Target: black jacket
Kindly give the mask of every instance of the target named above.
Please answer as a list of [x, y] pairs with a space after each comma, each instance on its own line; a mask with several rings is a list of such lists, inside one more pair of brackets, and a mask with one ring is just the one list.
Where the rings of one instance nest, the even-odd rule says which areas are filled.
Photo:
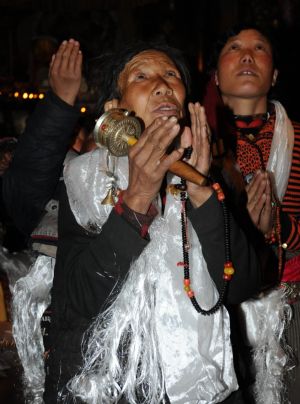
[[80, 112], [63, 101], [53, 93], [49, 91], [44, 100], [40, 101], [27, 123], [25, 132], [20, 136], [13, 160], [9, 168], [3, 176], [3, 199], [9, 215], [15, 223], [16, 227], [26, 235], [29, 236], [40, 220], [47, 202], [53, 197], [61, 174], [64, 159], [71, 142], [75, 127]]
[[[137, 230], [121, 216], [112, 211], [100, 234], [96, 235], [88, 234], [82, 227], [78, 225], [71, 211], [66, 193], [64, 192], [60, 201], [59, 220], [59, 237], [57, 258], [52, 296], [52, 327], [50, 341], [52, 348], [47, 363], [47, 373], [45, 402], [51, 404], [60, 391], [65, 400], [66, 391], [65, 386], [69, 379], [81, 368], [81, 346], [83, 333], [106, 303], [107, 297], [112, 298], [111, 293], [116, 294], [119, 286], [126, 276], [132, 260], [139, 256], [149, 241], [141, 237]], [[223, 217], [222, 210], [216, 196], [212, 195], [210, 199], [200, 208], [190, 210], [188, 215], [201, 243], [210, 274], [219, 290], [221, 289], [224, 260]], [[230, 283], [226, 304], [237, 304], [251, 297], [258, 291], [260, 283], [259, 266], [254, 250], [248, 243], [244, 234], [231, 218], [231, 234], [232, 258], [237, 272]]]
[[[112, 211], [100, 234], [96, 235], [89, 234], [77, 224], [70, 208], [64, 186], [60, 196], [59, 223], [59, 241], [52, 297], [52, 306], [53, 310], [50, 340], [51, 351], [46, 363], [47, 372], [45, 402], [53, 404], [59, 399], [67, 382], [78, 370], [81, 365], [81, 349], [82, 335], [103, 306], [111, 292], [117, 293], [119, 285], [126, 275], [132, 260], [139, 256], [149, 241], [141, 237], [137, 231], [121, 216]], [[41, 102], [29, 120], [25, 133], [21, 137], [14, 160], [4, 179], [4, 198], [10, 213], [21, 230], [29, 235], [38, 223], [44, 211], [44, 207], [53, 194], [59, 180], [63, 161], [71, 140], [74, 127], [78, 117], [78, 112], [49, 92], [45, 100]], [[203, 252], [211, 275], [219, 289], [222, 282], [224, 258], [224, 240], [220, 230], [223, 226], [222, 211], [214, 195], [201, 208], [189, 210], [189, 217], [202, 245]], [[254, 251], [236, 224], [232, 221], [232, 230], [231, 237], [233, 261], [237, 270], [229, 289], [226, 303], [239, 303], [256, 293], [259, 287], [259, 264]]]

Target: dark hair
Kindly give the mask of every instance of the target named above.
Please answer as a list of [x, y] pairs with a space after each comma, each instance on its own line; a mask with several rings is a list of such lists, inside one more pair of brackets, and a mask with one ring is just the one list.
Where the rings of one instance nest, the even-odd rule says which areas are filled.
[[275, 32], [267, 28], [253, 24], [247, 23], [249, 24], [241, 24], [235, 25], [225, 32], [219, 37], [215, 43], [215, 45], [208, 62], [208, 70], [212, 71], [216, 69], [217, 67], [219, 57], [222, 50], [229, 39], [230, 38], [238, 35], [241, 31], [246, 30], [251, 30], [249, 29], [255, 30], [262, 34], [268, 41], [271, 47], [272, 51], [273, 60], [274, 68], [278, 68], [279, 62], [278, 51], [275, 45], [276, 40], [275, 39]]
[[89, 86], [93, 88], [97, 96], [98, 100], [95, 113], [99, 114], [102, 113], [104, 109], [104, 103], [108, 100], [115, 98], [119, 99], [121, 95], [119, 91], [118, 84], [119, 76], [128, 62], [136, 55], [146, 50], [156, 50], [164, 53], [174, 62], [180, 73], [188, 95], [190, 92], [190, 84], [191, 80], [189, 70], [184, 57], [181, 51], [164, 43], [158, 42], [145, 42], [139, 41], [123, 47], [115, 52], [103, 55], [90, 61], [88, 69], [88, 80]]

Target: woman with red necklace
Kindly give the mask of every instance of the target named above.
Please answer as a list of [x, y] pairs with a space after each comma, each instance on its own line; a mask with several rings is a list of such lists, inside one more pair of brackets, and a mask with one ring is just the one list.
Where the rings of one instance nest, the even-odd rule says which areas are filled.
[[[287, 379], [288, 397], [292, 404], [298, 402], [300, 381], [300, 368], [298, 364], [300, 355], [300, 204], [300, 124], [290, 121], [282, 105], [277, 101], [270, 101], [269, 92], [276, 83], [278, 72], [276, 68], [276, 55], [269, 35], [259, 28], [251, 26], [240, 26], [231, 30], [218, 42], [216, 48], [215, 69], [208, 87], [204, 102], [210, 125], [216, 132], [215, 150], [218, 163], [221, 167], [231, 187], [236, 190], [235, 195], [245, 195], [243, 222], [247, 222], [248, 234], [252, 233], [256, 240], [257, 248], [268, 260], [267, 270], [264, 275], [266, 287], [265, 296], [242, 307], [248, 317], [252, 312], [255, 323], [252, 329], [246, 331], [252, 345], [255, 349], [256, 382], [255, 391], [256, 402], [281, 402]], [[265, 346], [268, 330], [271, 341], [274, 328], [274, 315], [278, 319], [277, 341], [282, 332], [280, 317], [280, 303], [284, 314], [285, 301], [290, 304], [292, 316], [291, 322], [284, 332], [288, 345], [292, 347], [294, 356], [299, 356], [294, 365], [289, 362], [282, 364], [281, 371], [292, 367], [285, 380], [283, 371], [278, 379], [268, 362], [268, 358], [260, 354]], [[257, 307], [260, 303], [264, 305], [261, 313], [265, 316], [257, 320]], [[273, 256], [278, 261], [278, 265], [270, 264]], [[280, 361], [280, 345], [275, 358]], [[278, 293], [276, 306], [274, 294]], [[283, 290], [285, 300], [281, 299]], [[272, 346], [269, 339], [268, 346]], [[267, 304], [271, 309], [267, 310]]]

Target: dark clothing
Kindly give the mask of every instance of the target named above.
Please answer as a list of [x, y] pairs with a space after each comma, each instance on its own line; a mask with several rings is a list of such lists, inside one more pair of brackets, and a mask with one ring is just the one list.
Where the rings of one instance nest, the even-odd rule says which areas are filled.
[[[44, 100], [40, 101], [37, 107], [29, 119], [24, 133], [20, 137], [11, 165], [3, 177], [3, 197], [8, 213], [12, 217], [14, 224], [26, 239], [26, 248], [32, 244], [32, 248], [47, 255], [54, 256], [57, 242], [56, 220], [53, 214], [58, 205], [52, 200], [58, 197], [60, 186], [59, 182], [66, 154], [71, 144], [75, 126], [79, 116], [79, 111], [58, 98], [54, 93], [49, 92]], [[51, 309], [49, 306], [41, 323], [45, 349], [48, 350], [48, 327], [51, 316]]]
[[29, 236], [39, 222], [48, 201], [53, 197], [61, 172], [64, 159], [70, 146], [74, 128], [79, 116], [79, 112], [59, 98], [50, 91], [45, 98], [39, 104], [29, 119], [24, 133], [20, 136], [13, 160], [3, 176], [3, 198], [9, 215], [13, 220], [15, 224], [25, 235]]
[[[141, 236], [137, 230], [121, 216], [112, 211], [100, 234], [90, 234], [77, 224], [71, 211], [65, 190], [63, 185], [60, 201], [59, 216], [59, 243], [52, 296], [52, 319], [50, 341], [51, 352], [46, 362], [47, 377], [46, 382], [45, 402], [53, 404], [58, 401], [62, 401], [66, 391], [65, 385], [81, 366], [81, 350], [82, 336], [95, 317], [118, 292], [133, 259], [139, 256], [149, 241]], [[19, 227], [28, 236], [36, 226], [43, 214], [45, 205], [52, 197], [60, 176], [63, 161], [70, 143], [73, 130], [79, 113], [50, 92], [32, 115], [25, 132], [21, 138], [13, 161], [4, 179], [4, 198], [10, 213]], [[212, 196], [203, 207], [187, 212], [202, 245], [204, 254], [211, 276], [219, 289], [222, 281], [224, 258], [224, 241], [220, 230], [223, 226], [222, 212], [216, 198]], [[226, 303], [236, 304], [255, 294], [259, 288], [259, 266], [253, 249], [237, 226], [232, 223], [231, 243], [236, 273], [229, 287]]]
[[[81, 350], [82, 334], [109, 299], [117, 294], [120, 286], [126, 275], [132, 261], [138, 257], [148, 243], [123, 217], [112, 211], [100, 234], [96, 235], [88, 234], [75, 220], [70, 208], [66, 193], [64, 193], [60, 202], [59, 221], [59, 237], [57, 259], [52, 297], [52, 306], [53, 312], [50, 342], [52, 346], [52, 351], [47, 361], [47, 374], [45, 403], [54, 403], [58, 393], [62, 390], [67, 382], [79, 369], [81, 365]], [[201, 243], [210, 274], [220, 291], [221, 286], [224, 260], [224, 240], [220, 231], [223, 226], [223, 213], [214, 194], [201, 208], [190, 210], [188, 214]], [[231, 238], [233, 257], [237, 271], [228, 289], [227, 303], [235, 304], [247, 299], [258, 291], [260, 282], [259, 277], [259, 267], [255, 253], [238, 227], [232, 222]]]
[[[300, 123], [292, 121], [294, 135], [290, 169], [286, 191], [280, 206], [279, 220], [275, 219], [275, 230], [280, 232], [280, 239], [277, 243], [284, 246], [282, 263], [283, 271], [278, 271], [278, 263], [272, 263], [264, 266], [263, 276], [265, 285], [271, 286], [271, 277], [273, 272], [273, 278], [276, 282], [281, 281], [281, 285], [285, 290], [287, 299], [291, 305], [293, 314], [291, 322], [285, 331], [286, 342], [293, 350], [295, 368], [287, 372], [286, 379], [288, 398], [292, 404], [298, 403], [300, 375], [300, 338], [299, 334], [300, 314], [300, 293], [289, 296], [291, 290], [299, 290], [300, 274], [300, 263], [296, 258], [300, 253], [300, 181], [299, 176], [300, 154]], [[232, 138], [236, 143], [236, 161], [240, 171], [244, 177], [250, 176], [258, 169], [264, 170], [267, 166], [272, 146], [275, 129], [276, 112], [272, 103], [269, 107], [270, 114], [266, 122], [252, 135], [251, 140], [247, 137], [246, 130], [238, 126], [233, 128]], [[265, 239], [258, 233], [256, 251], [261, 251], [264, 258], [268, 259], [275, 256], [274, 252], [278, 253], [278, 245], [273, 245], [272, 249], [266, 247]], [[281, 152], [280, 147], [277, 152]], [[251, 132], [253, 133], [253, 126]]]
[[3, 201], [2, 192], [2, 188], [3, 180], [0, 176], [0, 237], [1, 245], [6, 248], [10, 252], [16, 252], [21, 251], [26, 248], [27, 244], [27, 238], [15, 225], [12, 220], [7, 213], [6, 207]]

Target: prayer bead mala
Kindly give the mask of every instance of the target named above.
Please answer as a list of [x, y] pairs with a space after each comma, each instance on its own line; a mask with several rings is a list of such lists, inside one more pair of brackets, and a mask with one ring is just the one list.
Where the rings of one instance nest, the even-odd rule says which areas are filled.
[[223, 285], [219, 294], [218, 300], [214, 306], [207, 310], [201, 308], [191, 287], [189, 259], [189, 247], [187, 232], [187, 221], [186, 206], [187, 200], [186, 185], [186, 181], [182, 179], [180, 184], [176, 186], [180, 191], [180, 196], [182, 205], [181, 212], [182, 245], [183, 255], [183, 262], [178, 262], [176, 266], [182, 266], [184, 271], [184, 288], [193, 305], [197, 312], [203, 315], [211, 315], [218, 311], [222, 305], [224, 300], [228, 285], [235, 271], [231, 260], [230, 233], [229, 214], [225, 202], [225, 196], [222, 189], [218, 183], [213, 183], [212, 187], [217, 194], [218, 199], [222, 207], [224, 220], [224, 231], [225, 259], [223, 275]]

